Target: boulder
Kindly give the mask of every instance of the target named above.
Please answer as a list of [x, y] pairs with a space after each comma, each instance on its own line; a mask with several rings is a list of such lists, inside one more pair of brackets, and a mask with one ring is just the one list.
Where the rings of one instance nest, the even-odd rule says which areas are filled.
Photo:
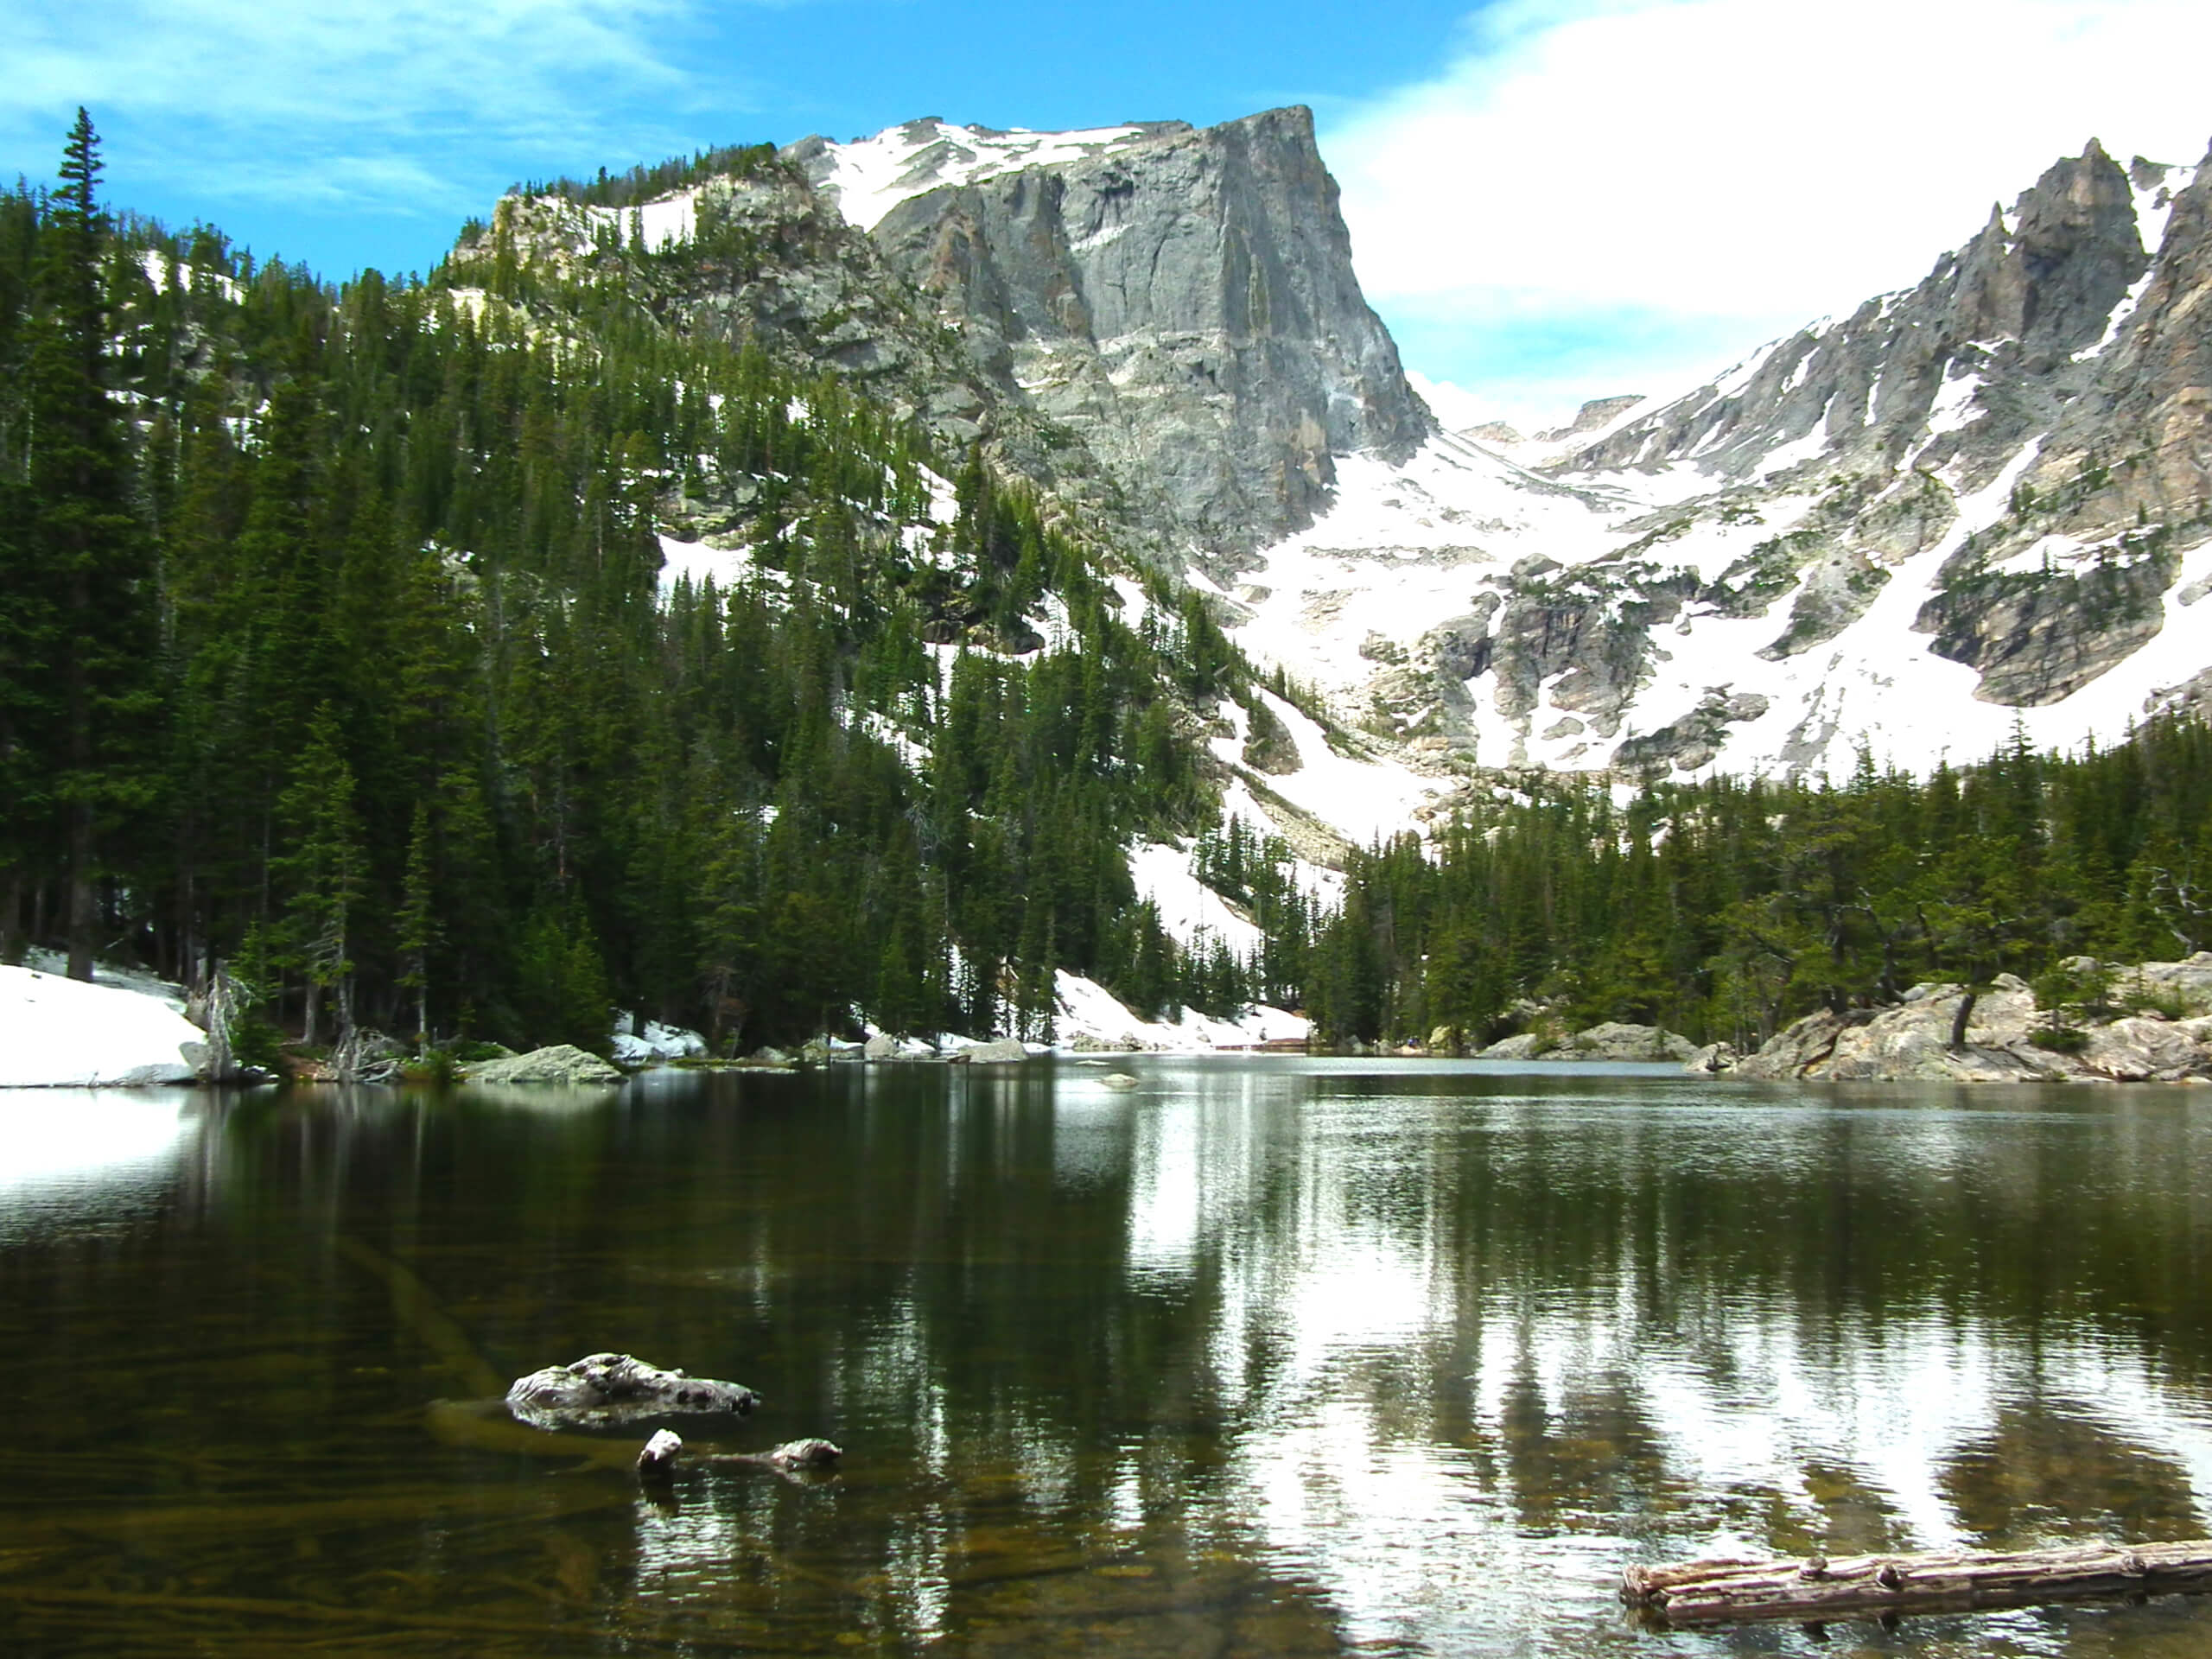
[[741, 1385], [712, 1379], [690, 1377], [680, 1370], [664, 1370], [626, 1354], [601, 1351], [568, 1364], [548, 1367], [515, 1380], [505, 1397], [509, 1410], [518, 1421], [546, 1429], [608, 1427], [668, 1415], [747, 1415], [760, 1402], [757, 1394]]
[[2131, 1016], [2088, 1030], [2087, 1045], [2075, 1058], [2087, 1071], [2120, 1082], [2178, 1082], [2193, 1076], [2212, 1076], [2212, 1051], [2195, 1028], [2212, 1025], [2212, 1020], [2178, 1023]]
[[1686, 1061], [1695, 1051], [1695, 1046], [1680, 1035], [1657, 1027], [1622, 1022], [1605, 1022], [1574, 1033], [1550, 1057], [1561, 1059], [1596, 1059], [1611, 1061]]
[[2201, 951], [2178, 962], [2146, 962], [2139, 966], [2115, 969], [2115, 995], [2122, 995], [2135, 990], [2138, 986], [2176, 998], [2189, 1015], [2212, 1014], [2212, 951]]
[[1523, 1059], [1534, 1058], [1555, 1045], [1555, 1040], [1541, 1033], [1524, 1032], [1498, 1040], [1482, 1049], [1477, 1058], [1487, 1059]]
[[1018, 1039], [1005, 1039], [976, 1044], [961, 1052], [953, 1058], [973, 1064], [1015, 1062], [1029, 1058], [1027, 1046]]
[[618, 1084], [623, 1080], [623, 1073], [609, 1062], [570, 1045], [557, 1045], [469, 1067], [464, 1074], [472, 1082], [495, 1084]]
[[[1961, 1047], [1952, 1047], [1952, 1033], [1965, 988], [1955, 983], [1917, 984], [1894, 1007], [1840, 1016], [1823, 1010], [1795, 1022], [1735, 1066], [1732, 1075], [1750, 1078], [1967, 1082], [2174, 1082], [2212, 1077], [2212, 1018], [2177, 1021], [2137, 1015], [2082, 1027], [2082, 1047], [2073, 1054], [2044, 1048], [2034, 1039], [2051, 1024], [2027, 984], [2005, 973], [1974, 1000]], [[2185, 963], [2144, 964], [2145, 980], [2183, 998], [2190, 995], [2199, 969], [2197, 957]], [[2123, 986], [2133, 980], [2137, 969], [2119, 969]], [[2212, 976], [2212, 959], [2201, 968]]]
[[1742, 1058], [1732, 1044], [1722, 1041], [1707, 1044], [1696, 1049], [1683, 1065], [1683, 1070], [1688, 1072], [1711, 1075], [1725, 1074], [1734, 1071]]

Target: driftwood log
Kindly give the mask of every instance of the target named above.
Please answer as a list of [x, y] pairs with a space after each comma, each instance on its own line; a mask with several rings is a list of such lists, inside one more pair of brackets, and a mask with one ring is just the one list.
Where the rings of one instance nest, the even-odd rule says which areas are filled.
[[2095, 1545], [2006, 1553], [1979, 1551], [1786, 1560], [1712, 1559], [1669, 1566], [1630, 1566], [1624, 1574], [1623, 1598], [1643, 1614], [1671, 1628], [1777, 1619], [1815, 1623], [1833, 1619], [2003, 1608], [2082, 1599], [2212, 1590], [2212, 1539], [2137, 1546]]

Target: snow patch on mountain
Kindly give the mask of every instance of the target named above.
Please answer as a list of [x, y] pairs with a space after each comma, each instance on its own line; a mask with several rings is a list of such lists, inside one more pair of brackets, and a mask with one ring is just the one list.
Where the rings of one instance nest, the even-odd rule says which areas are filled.
[[1145, 137], [1152, 129], [1135, 124], [1060, 133], [959, 126], [925, 118], [847, 143], [825, 144], [817, 187], [849, 225], [870, 230], [899, 202], [945, 186], [961, 185], [1021, 169], [1077, 162]]
[[1130, 854], [1128, 864], [1139, 900], [1154, 905], [1162, 929], [1185, 950], [1202, 949], [1209, 938], [1219, 940], [1239, 957], [1249, 957], [1262, 947], [1262, 931], [1197, 878], [1192, 867], [1192, 843], [1152, 843], [1138, 845]]

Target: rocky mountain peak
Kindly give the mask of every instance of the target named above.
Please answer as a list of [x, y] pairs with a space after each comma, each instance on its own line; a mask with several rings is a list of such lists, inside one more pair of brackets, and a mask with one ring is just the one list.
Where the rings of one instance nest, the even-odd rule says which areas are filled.
[[978, 372], [1006, 400], [1068, 430], [1119, 480], [1134, 515], [1159, 539], [1224, 570], [1258, 547], [1305, 525], [1327, 503], [1340, 456], [1369, 451], [1402, 460], [1433, 429], [1429, 412], [1407, 385], [1394, 343], [1360, 293], [1334, 181], [1319, 159], [1309, 110], [1292, 106], [1199, 130], [1178, 124], [1142, 124], [1084, 133], [998, 135], [918, 123], [852, 146], [801, 145], [790, 153], [855, 223], [866, 223], [884, 257], [960, 333]]
[[1269, 548], [1237, 593], [1247, 647], [1330, 697], [1342, 719], [1414, 766], [1834, 770], [1859, 749], [1910, 767], [1994, 747], [2018, 721], [2041, 743], [2110, 741], [2158, 709], [2212, 706], [2212, 651], [2201, 614], [2212, 593], [2212, 175], [2133, 158], [2125, 169], [2094, 141], [2052, 166], [1920, 281], [1768, 345], [1683, 397], [1594, 400], [1564, 429], [1525, 440], [1501, 423], [1432, 442], [1406, 467], [1370, 468], [1313, 529]]

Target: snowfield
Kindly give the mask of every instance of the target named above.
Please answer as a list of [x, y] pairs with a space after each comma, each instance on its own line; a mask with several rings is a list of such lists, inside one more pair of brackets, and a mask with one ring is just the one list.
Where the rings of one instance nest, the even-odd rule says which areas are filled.
[[827, 146], [830, 170], [821, 187], [849, 224], [870, 231], [899, 202], [936, 188], [969, 183], [1012, 171], [1078, 161], [1147, 136], [1143, 127], [1126, 126], [1064, 132], [1003, 131], [959, 126], [925, 118], [849, 143]]
[[137, 1086], [191, 1083], [195, 1071], [186, 1046], [205, 1044], [206, 1035], [161, 996], [137, 988], [76, 981], [27, 968], [0, 966], [0, 1088]]
[[[1622, 741], [1682, 718], [1713, 690], [1767, 698], [1764, 715], [1728, 727], [1726, 746], [1707, 772], [1849, 771], [1862, 747], [1879, 763], [1917, 771], [1984, 758], [2023, 728], [2031, 743], [2063, 749], [2119, 737], [2158, 699], [2211, 662], [2200, 581], [2212, 573], [2212, 544], [2186, 553], [2157, 639], [2059, 702], [2026, 709], [1976, 700], [1977, 671], [1936, 656], [1914, 624], [1945, 563], [1969, 536], [2005, 515], [2012, 485], [2037, 456], [2031, 443], [1986, 488], [1959, 497], [1960, 517], [1937, 544], [1894, 566], [1866, 613], [1835, 637], [1790, 658], [1761, 658], [1789, 623], [1792, 594], [1783, 594], [1760, 618], [1731, 619], [1689, 606], [1679, 620], [1656, 630], [1650, 681], [1637, 691], [1619, 731], [1600, 739], [1586, 715], [1553, 705], [1548, 679], [1534, 711], [1513, 716], [1502, 711], [1494, 673], [1465, 681], [1475, 765], [1602, 770]], [[1608, 581], [1605, 566], [1649, 531], [1650, 515], [1717, 488], [1722, 481], [1681, 462], [1655, 470], [1537, 475], [1497, 448], [1446, 435], [1397, 467], [1365, 454], [1341, 461], [1335, 503], [1313, 526], [1263, 551], [1234, 592], [1243, 614], [1230, 632], [1255, 660], [1318, 688], [1344, 723], [1357, 726], [1374, 707], [1375, 686], [1394, 658], [1419, 665], [1421, 637], [1500, 592], [1516, 562], [1536, 556]], [[1348, 762], [1329, 753], [1317, 727], [1278, 701], [1270, 705], [1294, 731], [1305, 767], [1268, 784], [1357, 841], [1415, 824], [1411, 808], [1440, 785], [1411, 771], [1386, 782], [1384, 766]], [[1706, 520], [1634, 556], [1664, 569], [1688, 567], [1709, 582], [1758, 543], [1796, 528], [1816, 505], [1813, 493], [1786, 493], [1760, 501], [1756, 518], [1726, 525]], [[1952, 421], [1972, 387], [1955, 382], [1936, 417]], [[1816, 435], [1789, 447], [1801, 461], [1820, 453]], [[1513, 446], [1539, 460], [1542, 445]]]
[[1197, 1052], [1228, 1048], [1248, 1048], [1267, 1041], [1305, 1041], [1311, 1033], [1311, 1022], [1294, 1012], [1257, 1006], [1235, 1020], [1216, 1020], [1184, 1007], [1173, 1021], [1144, 1021], [1096, 982], [1063, 969], [1056, 974], [1056, 1030], [1058, 1046], [1065, 1050], [1080, 1039], [1149, 1052]]

